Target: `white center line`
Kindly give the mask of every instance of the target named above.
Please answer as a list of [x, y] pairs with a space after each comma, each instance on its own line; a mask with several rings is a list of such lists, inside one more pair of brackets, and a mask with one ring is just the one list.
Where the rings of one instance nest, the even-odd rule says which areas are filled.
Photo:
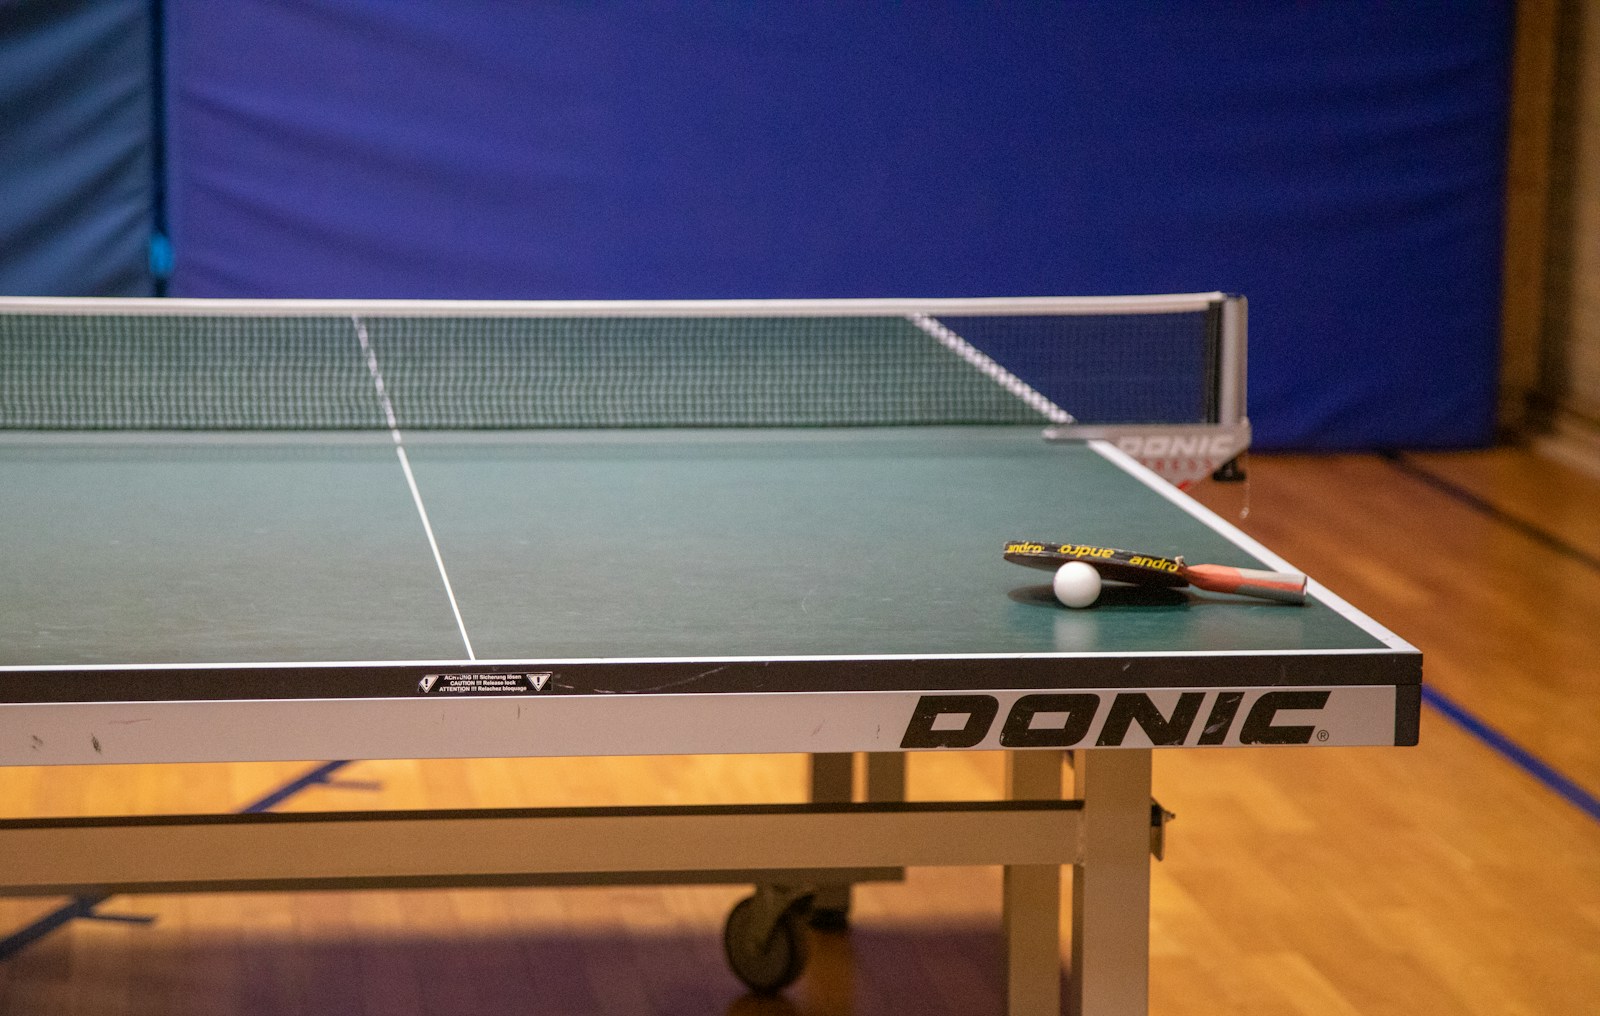
[[396, 416], [363, 319], [357, 315], [351, 317], [387, 423], [404, 476], [418, 514], [469, 660], [477, 659], [468, 635], [458, 603], [449, 579], [436, 538], [404, 447]]

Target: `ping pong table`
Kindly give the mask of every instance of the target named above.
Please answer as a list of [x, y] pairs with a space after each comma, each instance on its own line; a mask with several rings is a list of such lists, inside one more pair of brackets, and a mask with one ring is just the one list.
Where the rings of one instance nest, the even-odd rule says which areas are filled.
[[[806, 804], [0, 820], [6, 894], [702, 881], [748, 882], [761, 888], [730, 916], [726, 942], [734, 971], [755, 987], [776, 990], [800, 972], [805, 904], [843, 913], [850, 884], [920, 865], [1002, 865], [1009, 1011], [1129, 1014], [1147, 1010], [1149, 859], [1164, 817], [1150, 795], [1153, 748], [1403, 745], [1418, 739], [1420, 654], [1313, 581], [1304, 607], [1181, 590], [1108, 587], [1093, 609], [1065, 610], [1032, 573], [1001, 560], [1010, 538], [1076, 539], [1253, 568], [1287, 565], [1118, 448], [1113, 427], [1066, 440], [1077, 420], [978, 349], [977, 334], [997, 348], [1099, 317], [1117, 348], [1156, 315], [1197, 319], [1202, 423], [1224, 432], [1242, 416], [1241, 352], [1219, 369], [1216, 322], [1239, 310], [1226, 296], [1163, 299], [536, 304], [43, 300], [0, 303], [0, 764], [779, 753], [811, 754], [814, 791]], [[1006, 750], [1007, 799], [989, 802], [905, 801], [903, 764], [917, 751]], [[1061, 997], [1062, 866], [1074, 865], [1069, 974]], [[1157, 391], [1177, 382], [1140, 373], [1134, 386]], [[1150, 410], [1126, 428], [1148, 440]]]

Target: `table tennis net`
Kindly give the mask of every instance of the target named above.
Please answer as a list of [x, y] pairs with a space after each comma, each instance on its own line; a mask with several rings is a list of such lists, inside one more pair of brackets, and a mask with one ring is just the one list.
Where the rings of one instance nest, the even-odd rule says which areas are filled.
[[10, 429], [263, 430], [857, 426], [1079, 422], [1190, 423], [1216, 419], [1217, 323], [1214, 309], [1163, 313], [865, 313], [717, 316], [409, 314], [377, 306], [336, 314], [163, 313], [146, 307], [135, 313], [0, 312], [0, 427]]

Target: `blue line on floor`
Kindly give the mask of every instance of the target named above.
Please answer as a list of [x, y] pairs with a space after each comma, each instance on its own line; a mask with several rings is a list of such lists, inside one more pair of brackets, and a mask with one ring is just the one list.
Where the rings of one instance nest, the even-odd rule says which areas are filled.
[[1543, 546], [1547, 549], [1596, 571], [1600, 571], [1600, 557], [1539, 525], [1512, 513], [1467, 489], [1429, 470], [1400, 452], [1387, 452], [1380, 455], [1395, 467], [1497, 523], [1516, 531], [1524, 537]]
[[[0, 940], [0, 961], [6, 960], [75, 919], [97, 918], [96, 908], [111, 898], [111, 894], [96, 894], [77, 897]], [[328, 783], [335, 772], [347, 765], [349, 761], [334, 761], [322, 764], [239, 810], [238, 814], [256, 814], [268, 811], [295, 795], [311, 787]]]
[[1600, 821], [1600, 798], [1550, 766], [1460, 705], [1430, 686], [1424, 685], [1422, 689], [1423, 700], [1491, 748], [1596, 821]]

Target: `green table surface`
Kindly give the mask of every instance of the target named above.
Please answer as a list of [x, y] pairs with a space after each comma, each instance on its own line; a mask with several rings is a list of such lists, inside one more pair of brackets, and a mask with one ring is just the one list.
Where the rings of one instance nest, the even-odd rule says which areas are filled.
[[[1145, 597], [1114, 590], [1095, 608], [1069, 612], [1049, 598], [1048, 575], [1003, 562], [1003, 543], [1021, 537], [1109, 544], [1206, 562], [1261, 566], [1200, 514], [1189, 514], [1087, 446], [1044, 442], [1031, 426], [904, 429], [580, 431], [409, 435], [405, 442], [476, 657], [501, 660], [910, 655], [1229, 653], [1382, 649], [1381, 641], [1321, 601], [1298, 607], [1192, 592]], [[388, 434], [13, 436], [0, 445], [0, 522], [7, 539], [0, 570], [0, 666], [465, 659], [466, 649]]]

